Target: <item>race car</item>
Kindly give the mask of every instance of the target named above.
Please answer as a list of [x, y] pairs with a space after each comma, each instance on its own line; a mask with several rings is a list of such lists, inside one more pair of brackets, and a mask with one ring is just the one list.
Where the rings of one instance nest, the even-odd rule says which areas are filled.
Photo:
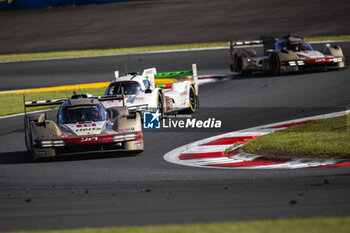
[[[310, 44], [301, 37], [286, 35], [280, 39], [276, 39], [272, 37], [262, 37], [261, 40], [234, 42], [230, 41], [230, 52], [231, 60], [230, 69], [240, 75], [248, 74], [254, 72], [269, 72], [277, 75], [281, 73], [296, 72], [314, 69], [338, 69], [345, 68], [345, 58], [341, 49], [340, 46], [336, 45], [325, 44], [322, 52], [314, 50]], [[247, 48], [247, 47], [260, 45], [263, 44], [264, 54], [258, 55], [255, 49]], [[235, 49], [238, 46], [242, 48]]]
[[130, 112], [126, 106], [114, 107], [105, 109], [101, 102], [119, 99], [119, 97], [108, 98], [94, 97], [89, 98], [86, 94], [79, 95], [75, 95], [68, 99], [25, 102], [25, 108], [29, 107], [49, 105], [60, 105], [57, 115], [57, 122], [47, 119], [46, 114], [42, 112], [25, 114], [24, 121], [25, 137], [25, 141], [28, 152], [35, 160], [43, 158], [74, 154], [119, 151], [129, 151], [136, 154], [141, 153], [144, 149], [142, 126], [140, 114], [136, 112]]
[[198, 86], [197, 69], [196, 64], [192, 64], [192, 71], [185, 71], [162, 73], [157, 73], [156, 68], [145, 69], [141, 75], [136, 72], [127, 73], [119, 77], [119, 72], [115, 70], [115, 79], [110, 83], [105, 92], [105, 96], [123, 96], [124, 98], [117, 100], [106, 101], [103, 103], [107, 108], [113, 106], [125, 106], [137, 108], [137, 111], [142, 112], [148, 110], [153, 111], [157, 111], [161, 114], [186, 110], [194, 113], [199, 106], [198, 93]]

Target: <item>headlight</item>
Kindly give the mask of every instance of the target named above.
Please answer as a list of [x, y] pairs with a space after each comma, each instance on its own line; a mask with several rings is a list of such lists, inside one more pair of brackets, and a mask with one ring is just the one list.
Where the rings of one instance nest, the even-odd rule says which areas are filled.
[[138, 138], [138, 134], [136, 133], [128, 133], [130, 134], [117, 135], [112, 138], [113, 141], [116, 142], [121, 141], [134, 140]]
[[339, 58], [333, 58], [333, 62], [341, 62], [343, 60], [340, 56]]
[[63, 140], [43, 140], [45, 141], [41, 141], [41, 146], [44, 147], [58, 147], [65, 146], [65, 141]]
[[297, 64], [300, 65], [305, 65], [305, 62], [303, 61], [297, 61]]
[[124, 135], [117, 135], [112, 138], [112, 139], [114, 142], [123, 141], [124, 139]]
[[292, 66], [296, 66], [296, 62], [294, 61], [289, 61], [289, 65]]

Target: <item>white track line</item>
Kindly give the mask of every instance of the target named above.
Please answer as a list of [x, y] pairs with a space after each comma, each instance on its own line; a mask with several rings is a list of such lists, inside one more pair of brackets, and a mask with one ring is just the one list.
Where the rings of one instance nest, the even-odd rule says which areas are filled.
[[[279, 164], [244, 167], [215, 167], [215, 164], [222, 164], [219, 162], [228, 163], [236, 163], [250, 161], [254, 160], [263, 156], [247, 154], [236, 154], [230, 157], [217, 158], [187, 159], [180, 160], [178, 155], [192, 153], [223, 152], [229, 145], [200, 146], [200, 145], [219, 139], [229, 137], [252, 136], [263, 135], [283, 128], [268, 128], [270, 127], [306, 121], [330, 118], [349, 114], [350, 110], [339, 112], [308, 117], [259, 126], [228, 133], [196, 141], [177, 148], [165, 154], [163, 157], [168, 162], [180, 165], [199, 167], [223, 169], [287, 169], [313, 167], [336, 164], [345, 161], [340, 159], [320, 159], [304, 158], [292, 159]], [[201, 150], [202, 147], [205, 150]], [[241, 145], [237, 147], [243, 146]]]
[[[16, 114], [5, 116], [0, 116], [0, 120], [3, 119], [15, 117], [22, 116], [26, 115], [23, 113], [18, 113], [20, 114]], [[41, 110], [29, 112], [26, 113], [31, 113], [46, 112], [52, 110], [56, 110], [54, 109], [48, 109], [44, 110]]]

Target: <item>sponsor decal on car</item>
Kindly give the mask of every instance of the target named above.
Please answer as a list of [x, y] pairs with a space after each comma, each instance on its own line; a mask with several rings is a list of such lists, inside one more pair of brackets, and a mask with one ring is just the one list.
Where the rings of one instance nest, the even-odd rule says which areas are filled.
[[68, 138], [73, 134], [67, 133], [63, 133], [65, 134], [62, 134], [60, 138], [64, 139]]
[[109, 135], [114, 134], [116, 134], [116, 131], [110, 130], [105, 130], [105, 133]]
[[141, 147], [142, 146], [141, 142], [135, 142], [134, 145], [134, 147]]
[[71, 131], [80, 136], [84, 135], [99, 134], [100, 134], [104, 125], [104, 122], [94, 122], [94, 123], [76, 124], [65, 124], [65, 127], [68, 127]]
[[319, 58], [323, 58], [325, 57], [324, 54], [320, 53], [322, 52], [316, 51], [302, 51], [304, 52], [299, 52], [296, 54], [302, 57], [304, 57], [302, 56], [312, 58], [314, 59]]
[[88, 137], [84, 138], [81, 138], [81, 142], [87, 142], [98, 141], [98, 137]]
[[77, 128], [86, 127], [96, 127], [96, 124], [94, 123], [90, 124], [77, 124], [76, 126]]
[[82, 132], [95, 131], [99, 131], [102, 129], [100, 128], [93, 128], [95, 127], [91, 128], [87, 127], [89, 128], [80, 128], [75, 130], [75, 132]]
[[135, 131], [135, 128], [133, 127], [129, 127], [131, 128], [126, 128], [122, 129], [124, 128], [118, 130], [121, 132], [124, 132]]

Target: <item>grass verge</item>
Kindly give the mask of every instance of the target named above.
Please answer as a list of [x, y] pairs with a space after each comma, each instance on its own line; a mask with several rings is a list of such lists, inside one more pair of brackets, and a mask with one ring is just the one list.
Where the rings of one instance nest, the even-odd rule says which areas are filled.
[[250, 141], [243, 146], [243, 150], [248, 153], [256, 154], [273, 157], [288, 157], [292, 158], [297, 157], [337, 158], [343, 158], [350, 159], [350, 114], [342, 116], [314, 121], [304, 125], [297, 125], [265, 135]]
[[[183, 49], [205, 48], [210, 47], [228, 47], [228, 41], [224, 42], [204, 43], [180, 44], [174, 45], [152, 46], [140, 47], [126, 48], [122, 48], [94, 50], [68, 51], [51, 52], [43, 53], [14, 54], [8, 55], [0, 55], [0, 62], [19, 61], [37, 60], [44, 59], [64, 58], [75, 57], [82, 57], [97, 56], [106, 55], [123, 54], [138, 53], [154, 51], [174, 50]], [[340, 36], [333, 36], [311, 37], [304, 38], [309, 41], [317, 41], [350, 40], [350, 35], [342, 35]]]
[[242, 233], [240, 232], [249, 233], [296, 233], [347, 233], [350, 229], [350, 217], [340, 217], [338, 218], [318, 218], [304, 219], [282, 220], [275, 220], [235, 222], [212, 223], [202, 224], [190, 224], [178, 225], [156, 226], [132, 227], [93, 228], [70, 230], [42, 231], [34, 231], [38, 233], [215, 233], [219, 232], [230, 233]]
[[[0, 116], [10, 115], [24, 112], [23, 94], [4, 94], [0, 96], [1, 107], [0, 110]], [[39, 92], [25, 93], [25, 100], [28, 101], [44, 100], [63, 99], [68, 98], [72, 96], [72, 90], [64, 90], [66, 91], [61, 91]], [[90, 88], [88, 89], [83, 89], [75, 90], [79, 93], [85, 93], [87, 92], [95, 96], [103, 95], [106, 88]], [[27, 108], [27, 111], [33, 111], [54, 108], [58, 106], [43, 106], [41, 107], [37, 107]]]
[[225, 150], [225, 154], [228, 154], [231, 150], [239, 145], [238, 143], [233, 143], [233, 144], [226, 148]]
[[0, 58], [0, 62], [17, 61], [22, 61], [42, 59], [66, 58], [75, 57], [82, 57], [97, 56], [108, 55], [123, 54], [138, 53], [156, 51], [172, 50], [185, 49], [199, 48], [228, 46], [228, 42], [216, 42], [214, 43], [204, 43], [182, 44], [174, 45], [152, 46], [139, 47], [127, 48], [103, 49], [92, 50], [70, 51], [49, 52], [45, 53], [33, 53], [23, 54], [1, 55]]

